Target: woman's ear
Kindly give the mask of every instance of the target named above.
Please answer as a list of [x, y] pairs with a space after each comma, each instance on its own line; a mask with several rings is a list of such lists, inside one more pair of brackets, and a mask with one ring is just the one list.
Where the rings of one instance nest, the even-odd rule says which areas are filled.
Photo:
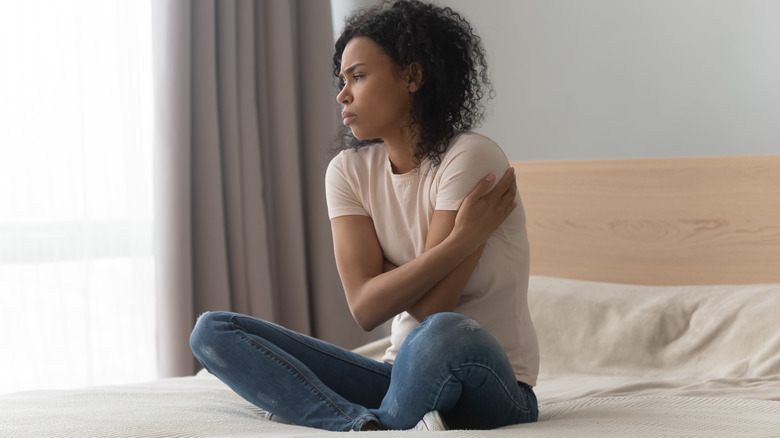
[[407, 82], [407, 88], [410, 93], [414, 93], [418, 91], [421, 87], [423, 83], [423, 72], [422, 67], [419, 62], [412, 62], [406, 69], [405, 79]]

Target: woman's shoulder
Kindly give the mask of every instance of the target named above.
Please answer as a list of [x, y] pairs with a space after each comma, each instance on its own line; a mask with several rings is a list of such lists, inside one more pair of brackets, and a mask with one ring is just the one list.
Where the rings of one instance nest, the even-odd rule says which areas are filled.
[[447, 151], [442, 158], [442, 165], [453, 161], [470, 160], [482, 160], [504, 162], [509, 163], [503, 151], [497, 143], [487, 136], [474, 132], [468, 131], [457, 134], [453, 139]]
[[380, 143], [375, 145], [367, 146], [356, 149], [349, 148], [342, 150], [334, 157], [330, 160], [329, 168], [336, 167], [347, 169], [348, 168], [364, 168], [374, 166], [383, 163], [386, 157], [386, 148], [384, 143]]

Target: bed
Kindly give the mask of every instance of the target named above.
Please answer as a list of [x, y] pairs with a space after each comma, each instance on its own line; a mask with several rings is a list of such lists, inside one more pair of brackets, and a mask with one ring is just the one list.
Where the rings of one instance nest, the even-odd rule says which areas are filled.
[[[536, 390], [540, 403], [540, 422], [485, 431], [446, 431], [442, 435], [460, 437], [780, 436], [780, 155], [758, 156], [550, 162], [513, 162], [527, 215], [532, 254], [529, 300], [540, 342], [541, 370]], [[338, 434], [266, 421], [262, 411], [242, 400], [212, 376], [202, 372], [195, 376], [160, 380], [141, 384], [62, 391], [37, 391], [0, 396], [0, 437], [242, 437], [247, 436], [308, 437]], [[383, 339], [358, 349], [367, 356], [378, 356], [389, 341]], [[414, 436], [423, 432], [365, 432], [377, 436]]]

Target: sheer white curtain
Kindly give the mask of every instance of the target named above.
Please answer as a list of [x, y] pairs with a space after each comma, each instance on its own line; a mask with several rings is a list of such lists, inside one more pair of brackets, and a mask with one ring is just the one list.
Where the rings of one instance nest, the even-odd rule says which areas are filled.
[[156, 378], [154, 268], [152, 248], [152, 157], [151, 2], [118, 0], [39, 0], [4, 2], [0, 19], [0, 393], [22, 390], [131, 382]]

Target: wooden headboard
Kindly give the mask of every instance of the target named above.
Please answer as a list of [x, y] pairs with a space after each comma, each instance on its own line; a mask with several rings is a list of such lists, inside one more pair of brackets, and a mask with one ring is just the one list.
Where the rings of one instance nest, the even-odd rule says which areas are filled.
[[514, 162], [520, 194], [525, 209], [531, 250], [531, 274], [585, 280], [635, 284], [662, 285], [780, 283], [780, 155], [750, 156], [582, 161]]

